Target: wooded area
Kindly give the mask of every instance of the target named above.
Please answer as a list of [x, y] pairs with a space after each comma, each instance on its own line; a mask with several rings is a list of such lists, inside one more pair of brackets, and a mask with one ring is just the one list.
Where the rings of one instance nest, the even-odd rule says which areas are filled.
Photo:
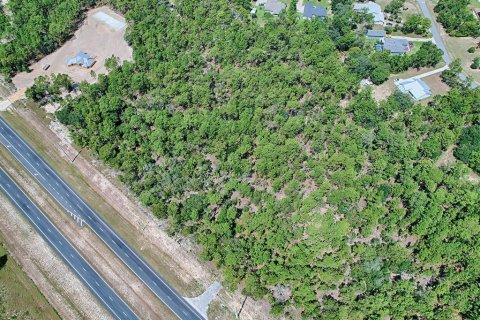
[[[38, 58], [50, 53], [66, 40], [71, 33], [75, 30], [77, 25], [80, 21], [85, 8], [93, 4], [95, 0], [47, 0], [37, 1], [9, 0], [5, 8], [0, 6], [0, 32], [2, 43], [0, 46], [0, 73], [7, 75], [11, 75], [16, 72], [28, 70], [28, 61]], [[6, 15], [8, 11], [10, 15]]]
[[468, 7], [470, 0], [440, 0], [433, 10], [438, 14], [437, 19], [451, 36], [462, 37], [467, 36], [476, 37], [480, 37], [480, 22], [471, 11]]
[[[124, 13], [129, 22], [127, 39], [134, 49], [134, 61], [111, 67], [109, 76], [100, 75], [96, 84], [80, 84], [81, 96], [63, 101], [56, 117], [71, 128], [75, 142], [94, 151], [102, 161], [122, 172], [121, 179], [160, 218], [167, 218], [172, 231], [192, 236], [203, 246], [202, 259], [214, 261], [223, 271], [225, 284], [233, 288], [241, 285], [244, 293], [254, 298], [267, 297], [272, 303], [272, 314], [309, 319], [378, 319], [388, 316], [394, 319], [478, 319], [480, 315], [480, 224], [480, 188], [464, 178], [469, 169], [460, 162], [437, 169], [434, 162], [448, 146], [458, 143], [461, 149], [467, 128], [480, 125], [480, 91], [457, 86], [446, 95], [435, 97], [429, 105], [414, 104], [409, 96], [398, 92], [379, 104], [373, 99], [370, 88], [359, 90], [360, 79], [370, 76], [377, 84], [386, 80], [391, 72], [401, 72], [410, 67], [433, 66], [441, 59], [441, 51], [427, 41], [415, 55], [394, 57], [385, 52], [370, 52], [348, 1], [333, 1], [335, 15], [325, 21], [297, 19], [294, 0], [286, 12], [260, 26], [250, 14], [250, 1], [204, 0], [176, 0], [174, 6], [163, 0], [110, 0], [111, 5]], [[43, 78], [32, 92], [42, 99], [51, 86]], [[58, 87], [69, 83], [60, 77]]]

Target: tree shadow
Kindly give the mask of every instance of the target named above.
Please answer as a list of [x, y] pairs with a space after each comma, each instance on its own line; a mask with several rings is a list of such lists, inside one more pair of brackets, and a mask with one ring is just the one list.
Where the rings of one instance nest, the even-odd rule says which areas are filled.
[[0, 257], [0, 270], [3, 269], [3, 268], [6, 264], [8, 260], [8, 258], [7, 254], [4, 254], [4, 255]]

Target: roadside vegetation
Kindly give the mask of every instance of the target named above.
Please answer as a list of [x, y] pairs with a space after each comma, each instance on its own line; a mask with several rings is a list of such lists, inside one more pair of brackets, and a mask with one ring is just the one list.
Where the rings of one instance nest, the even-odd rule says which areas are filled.
[[[478, 203], [475, 186], [463, 181], [465, 166], [438, 169], [432, 164], [442, 151], [457, 141], [464, 123], [479, 122], [474, 110], [478, 107], [479, 92], [455, 88], [447, 97], [436, 97], [429, 107], [413, 104], [409, 97], [398, 93], [378, 105], [372, 98], [368, 88], [353, 96], [361, 77], [351, 71], [353, 52], [361, 50], [362, 40], [349, 23], [348, 8], [328, 22], [293, 20], [287, 13], [260, 26], [250, 21], [247, 7], [233, 6], [225, 2], [176, 2], [173, 14], [165, 7], [157, 8], [154, 16], [150, 14], [149, 1], [119, 4], [131, 19], [129, 39], [134, 47], [136, 60], [113, 70], [108, 77], [100, 76], [98, 84], [81, 86], [82, 96], [65, 102], [57, 117], [72, 128], [75, 142], [95, 151], [101, 159], [123, 172], [122, 179], [157, 216], [170, 220], [171, 231], [192, 235], [203, 247], [202, 257], [224, 270], [227, 285], [234, 287], [242, 283], [245, 293], [256, 298], [268, 297], [276, 315], [300, 310], [305, 318], [363, 318], [388, 315], [401, 318], [421, 315], [438, 319], [471, 314], [476, 308], [478, 274], [473, 267], [477, 254], [468, 248], [476, 246], [474, 222], [479, 215], [466, 199]], [[346, 66], [338, 58], [338, 49], [349, 51]], [[422, 62], [432, 58], [427, 43], [424, 49]], [[345, 108], [339, 106], [340, 99], [351, 99]], [[163, 43], [161, 51], [150, 43]], [[468, 224], [474, 229], [458, 233]], [[456, 270], [460, 265], [464, 270], [458, 278]], [[181, 30], [196, 30], [195, 34], [186, 34]]]
[[109, 76], [99, 75], [97, 84], [80, 83], [78, 97], [65, 99], [56, 117], [70, 128], [76, 144], [91, 150], [103, 161], [122, 173], [121, 180], [160, 218], [169, 220], [170, 231], [193, 237], [204, 248], [200, 257], [222, 269], [228, 288], [243, 287], [243, 292], [252, 297], [270, 299], [273, 315], [323, 319], [423, 318], [427, 319], [480, 318], [479, 259], [480, 188], [464, 179], [469, 169], [461, 163], [437, 169], [434, 164], [443, 151], [462, 140], [464, 127], [479, 126], [480, 91], [456, 85], [447, 95], [434, 97], [428, 106], [414, 103], [409, 96], [397, 91], [379, 104], [372, 98], [371, 88], [359, 89], [359, 81], [368, 76], [381, 84], [391, 73], [438, 64], [443, 53], [428, 41], [413, 55], [391, 56], [386, 52], [374, 53], [366, 48], [362, 28], [369, 24], [369, 17], [352, 13], [351, 1], [332, 0], [333, 16], [325, 21], [297, 19], [294, 0], [282, 15], [259, 24], [250, 16], [250, 1], [177, 0], [173, 6], [166, 1], [134, 0], [110, 0], [110, 4], [125, 14], [129, 22], [127, 39], [134, 49], [134, 61], [112, 66]]
[[4, 246], [0, 241], [0, 319], [53, 319], [59, 319], [58, 315], [28, 276], [23, 271], [21, 268], [9, 254]]

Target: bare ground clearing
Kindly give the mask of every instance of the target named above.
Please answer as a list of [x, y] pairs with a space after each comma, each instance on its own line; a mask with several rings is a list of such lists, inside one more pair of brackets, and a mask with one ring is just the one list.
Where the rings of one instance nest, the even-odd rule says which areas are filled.
[[[406, 79], [423, 74], [427, 72], [435, 70], [444, 66], [446, 64], [442, 62], [433, 68], [422, 68], [418, 70], [416, 69], [411, 69], [401, 73], [397, 74], [392, 74], [388, 80], [382, 84], [377, 86], [378, 85], [372, 85], [373, 95], [377, 102], [385, 99], [389, 97], [395, 91], [396, 87], [394, 83], [395, 79]], [[439, 94], [443, 94], [443, 88], [436, 84], [436, 88], [432, 88], [433, 95]], [[440, 92], [436, 92], [433, 90], [438, 88], [440, 88]]]
[[[48, 127], [49, 120], [45, 116], [45, 112], [37, 108], [32, 109], [22, 107], [23, 103], [18, 102], [12, 113], [2, 114], [9, 122], [57, 171], [62, 172], [62, 176], [111, 224], [119, 234], [123, 237], [170, 283], [183, 295], [191, 297], [199, 295], [216, 279], [220, 278], [217, 271], [210, 264], [200, 263], [196, 257], [199, 249], [188, 239], [178, 237], [174, 239], [167, 234], [165, 222], [157, 219], [137, 201], [115, 177], [113, 173], [97, 161], [93, 161], [86, 152], [82, 152], [76, 159], [72, 166], [71, 161], [78, 153], [74, 147], [51, 131]], [[243, 309], [241, 319], [271, 319], [268, 313], [269, 305], [265, 300], [257, 301], [249, 298]], [[228, 307], [231, 313], [238, 312], [244, 299], [239, 290], [233, 294], [222, 289], [216, 301]]]
[[[105, 23], [94, 17], [95, 13], [102, 12], [120, 22], [125, 23], [125, 19], [111, 10], [110, 8], [105, 6], [88, 11], [87, 16], [80, 28], [75, 32], [74, 36], [56, 51], [30, 66], [32, 71], [29, 73], [23, 72], [16, 75], [12, 80], [19, 91], [32, 85], [35, 78], [41, 75], [48, 75], [61, 73], [69, 75], [75, 82], [80, 82], [84, 80], [91, 83], [96, 79], [90, 75], [91, 70], [97, 74], [106, 74], [107, 71], [104, 65], [104, 60], [113, 55], [117, 57], [122, 61], [128, 60], [132, 60], [132, 50], [124, 40], [125, 28], [117, 30]], [[96, 62], [92, 68], [88, 69], [78, 66], [67, 67], [66, 61], [70, 58], [75, 56], [79, 51], [83, 51], [96, 58]], [[44, 65], [51, 65], [47, 70], [43, 70]]]
[[[447, 165], [457, 161], [457, 160], [454, 155], [454, 150], [456, 146], [457, 145], [453, 145], [449, 147], [442, 154], [438, 159], [435, 164], [436, 167], [446, 166]], [[466, 177], [467, 180], [474, 183], [480, 183], [480, 176], [472, 170], [471, 169], [469, 173]]]
[[40, 209], [47, 215], [50, 220], [70, 242], [97, 271], [134, 310], [142, 319], [169, 319], [174, 317], [166, 308], [142, 282], [119, 260], [101, 240], [87, 227], [81, 228], [69, 217], [64, 212], [48, 194], [30, 176], [8, 153], [0, 159], [0, 166], [4, 168], [16, 181], [19, 185], [31, 198], [35, 200]]

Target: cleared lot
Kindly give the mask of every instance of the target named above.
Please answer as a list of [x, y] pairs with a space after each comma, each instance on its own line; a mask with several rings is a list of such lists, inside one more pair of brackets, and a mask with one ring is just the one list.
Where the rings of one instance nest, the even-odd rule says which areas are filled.
[[[21, 90], [32, 85], [35, 78], [41, 75], [46, 75], [62, 73], [68, 75], [76, 82], [80, 82], [84, 80], [91, 83], [95, 81], [95, 77], [92, 77], [91, 71], [98, 75], [107, 73], [104, 63], [105, 59], [113, 55], [117, 57], [122, 61], [128, 60], [132, 60], [132, 50], [128, 45], [124, 39], [125, 29], [126, 23], [124, 18], [105, 6], [88, 11], [86, 18], [81, 26], [75, 33], [73, 37], [60, 48], [58, 50], [30, 66], [32, 71], [28, 73], [24, 72], [18, 74], [12, 79], [17, 89]], [[74, 57], [79, 51], [83, 51], [94, 57], [96, 61], [92, 68], [87, 69], [80, 66], [74, 66], [68, 67], [66, 62], [70, 58]], [[46, 65], [50, 65], [48, 69], [44, 70]]]

